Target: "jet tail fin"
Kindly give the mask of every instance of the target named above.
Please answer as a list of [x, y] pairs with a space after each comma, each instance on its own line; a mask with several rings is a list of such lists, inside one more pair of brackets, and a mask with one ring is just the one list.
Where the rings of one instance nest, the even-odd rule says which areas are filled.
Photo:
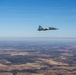
[[42, 26], [40, 24], [38, 30], [39, 31], [43, 30]]
[[39, 25], [39, 29], [43, 29], [42, 26]]

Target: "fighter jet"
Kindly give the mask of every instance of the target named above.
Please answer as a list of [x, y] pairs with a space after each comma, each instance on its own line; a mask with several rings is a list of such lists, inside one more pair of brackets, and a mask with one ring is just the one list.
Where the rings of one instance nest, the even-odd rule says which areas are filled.
[[38, 31], [42, 31], [51, 30], [56, 30], [58, 29], [53, 27], [43, 28], [43, 27], [39, 25]]

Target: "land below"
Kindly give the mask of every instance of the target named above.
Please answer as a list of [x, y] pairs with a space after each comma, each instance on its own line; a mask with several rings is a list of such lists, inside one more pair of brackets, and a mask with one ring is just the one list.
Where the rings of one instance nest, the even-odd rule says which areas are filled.
[[37, 41], [33, 42], [21, 41], [17, 41], [11, 42], [13, 41], [8, 41], [2, 42], [1, 40], [0, 45], [0, 75], [76, 75], [76, 42], [72, 43], [74, 42], [50, 42], [52, 41], [46, 42], [35, 42]]

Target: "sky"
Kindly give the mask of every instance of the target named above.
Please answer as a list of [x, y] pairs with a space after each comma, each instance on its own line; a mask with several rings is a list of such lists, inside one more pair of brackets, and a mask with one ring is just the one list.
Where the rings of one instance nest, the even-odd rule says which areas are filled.
[[[76, 0], [0, 0], [0, 37], [67, 37], [72, 38], [70, 37], [75, 38], [76, 36]], [[45, 28], [46, 27], [54, 27], [58, 28], [58, 30], [54, 30], [50, 31], [52, 30], [44, 31], [37, 31], [39, 25], [40, 25]]]

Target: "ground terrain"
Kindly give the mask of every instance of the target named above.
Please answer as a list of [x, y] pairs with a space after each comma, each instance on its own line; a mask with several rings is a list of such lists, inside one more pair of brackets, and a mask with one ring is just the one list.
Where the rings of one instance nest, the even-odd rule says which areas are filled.
[[76, 42], [50, 42], [52, 41], [46, 42], [38, 42], [34, 41], [36, 42], [19, 41], [6, 41], [2, 42], [1, 40], [0, 45], [0, 75], [76, 75]]

